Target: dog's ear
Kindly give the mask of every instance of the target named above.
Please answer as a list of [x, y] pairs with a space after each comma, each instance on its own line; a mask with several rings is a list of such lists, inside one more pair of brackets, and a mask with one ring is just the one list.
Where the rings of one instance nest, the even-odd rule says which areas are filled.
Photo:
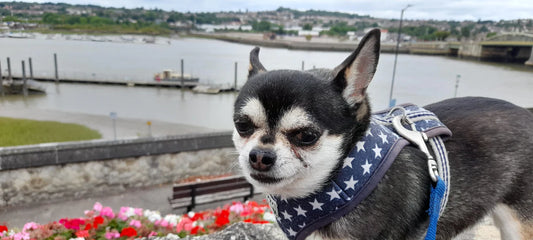
[[249, 78], [261, 72], [266, 72], [266, 70], [263, 66], [259, 60], [259, 53], [260, 49], [259, 47], [255, 47], [250, 53], [250, 61], [248, 78]]
[[335, 86], [335, 88], [341, 91], [344, 98], [349, 105], [353, 107], [365, 99], [366, 95], [366, 90], [375, 73], [379, 57], [380, 47], [380, 29], [374, 29], [363, 37], [355, 51], [338, 66], [333, 70], [334, 78], [332, 82]]

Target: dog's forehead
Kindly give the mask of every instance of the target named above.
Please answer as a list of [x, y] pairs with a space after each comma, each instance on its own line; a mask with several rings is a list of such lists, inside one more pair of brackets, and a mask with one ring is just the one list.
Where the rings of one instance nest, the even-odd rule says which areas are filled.
[[303, 116], [302, 113], [309, 110], [310, 106], [319, 95], [324, 94], [325, 91], [315, 91], [318, 89], [325, 89], [329, 87], [326, 81], [320, 80], [311, 74], [297, 71], [283, 70], [279, 70], [260, 74], [249, 79], [242, 89], [235, 103], [235, 113], [257, 116], [265, 116], [258, 120], [266, 120], [268, 125], [272, 127], [276, 126], [286, 113], [298, 108], [298, 114], [292, 111], [291, 116], [298, 115]]

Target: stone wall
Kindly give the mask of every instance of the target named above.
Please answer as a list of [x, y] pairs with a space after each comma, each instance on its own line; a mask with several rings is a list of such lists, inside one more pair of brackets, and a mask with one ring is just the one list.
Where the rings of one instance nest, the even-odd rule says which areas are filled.
[[[134, 147], [146, 151], [138, 151], [134, 154], [121, 152], [116, 149], [127, 150], [131, 143], [118, 143], [112, 140], [106, 144], [86, 142], [82, 143], [65, 143], [69, 146], [54, 147], [58, 149], [68, 149], [75, 152], [78, 145], [78, 151], [85, 152], [85, 157], [73, 158], [55, 163], [46, 161], [35, 164], [41, 156], [44, 160], [53, 155], [54, 150], [49, 150], [50, 146], [34, 146], [0, 149], [0, 163], [9, 162], [10, 169], [3, 168], [0, 172], [0, 207], [10, 206], [68, 198], [75, 198], [87, 196], [94, 194], [125, 191], [131, 188], [150, 186], [167, 183], [192, 176], [225, 174], [238, 172], [235, 151], [231, 146], [230, 133], [179, 137], [175, 138], [171, 141], [181, 142], [181, 145], [174, 145], [174, 153], [168, 153], [168, 149], [162, 147], [170, 138], [158, 139], [146, 139], [135, 142]], [[107, 157], [97, 157], [97, 152], [114, 152], [115, 158], [112, 154]], [[149, 145], [158, 146], [162, 151], [153, 151]], [[17, 160], [20, 160], [17, 168], [13, 167]], [[60, 157], [57, 153], [54, 157]], [[131, 155], [126, 157], [117, 156]]]

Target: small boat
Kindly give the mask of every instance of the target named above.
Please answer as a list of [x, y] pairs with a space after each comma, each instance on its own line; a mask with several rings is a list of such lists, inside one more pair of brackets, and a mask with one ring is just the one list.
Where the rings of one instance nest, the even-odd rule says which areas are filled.
[[20, 32], [16, 32], [14, 33], [9, 33], [8, 36], [10, 38], [30, 38], [33, 36], [31, 35], [26, 33]]
[[202, 85], [198, 85], [192, 89], [193, 92], [198, 93], [213, 94], [217, 94], [221, 92], [220, 88], [218, 88], [215, 86]]
[[180, 82], [183, 80], [184, 83], [195, 83], [199, 81], [199, 78], [196, 78], [191, 76], [187, 74], [184, 74], [182, 79], [181, 73], [176, 72], [171, 70], [164, 70], [164, 71], [160, 73], [156, 73], [154, 76], [154, 80], [159, 82], [162, 81], [169, 81]]

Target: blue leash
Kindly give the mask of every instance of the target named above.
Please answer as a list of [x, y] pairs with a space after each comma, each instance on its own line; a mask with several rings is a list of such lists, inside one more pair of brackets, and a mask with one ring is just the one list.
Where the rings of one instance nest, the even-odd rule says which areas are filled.
[[439, 177], [437, 177], [436, 187], [431, 186], [430, 200], [429, 209], [427, 210], [430, 220], [429, 225], [425, 239], [426, 240], [433, 240], [436, 238], [437, 228], [437, 224], [439, 219], [439, 215], [440, 211], [442, 198], [443, 198], [446, 191], [446, 187], [444, 181]]

